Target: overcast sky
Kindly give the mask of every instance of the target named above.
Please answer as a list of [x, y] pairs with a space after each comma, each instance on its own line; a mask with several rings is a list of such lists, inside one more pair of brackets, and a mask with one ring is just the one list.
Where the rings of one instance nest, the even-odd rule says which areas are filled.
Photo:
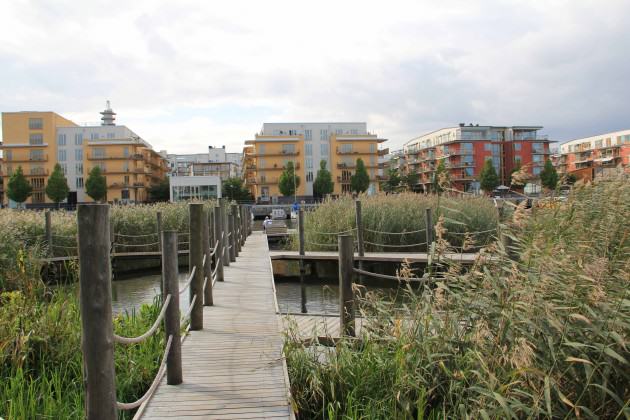
[[630, 0], [583, 0], [337, 1], [182, 1], [4, 0], [0, 10], [0, 111], [53, 110], [79, 123], [98, 121], [106, 99], [110, 100], [119, 120], [158, 148], [177, 153], [204, 152], [208, 145], [226, 145], [229, 151], [241, 151], [244, 140], [252, 138], [265, 122], [306, 121], [367, 121], [369, 130], [389, 139], [389, 148], [397, 148], [412, 137], [459, 122], [501, 125], [544, 125], [543, 132], [560, 141], [630, 127]]

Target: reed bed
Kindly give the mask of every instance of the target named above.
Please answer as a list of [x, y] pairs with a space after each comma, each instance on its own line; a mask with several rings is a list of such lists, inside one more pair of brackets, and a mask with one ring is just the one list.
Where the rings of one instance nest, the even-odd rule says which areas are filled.
[[[586, 418], [611, 419], [630, 418], [630, 257], [630, 184], [623, 181], [610, 181], [577, 187], [567, 202], [542, 209], [516, 208], [511, 220], [501, 227], [512, 240], [508, 249], [500, 242], [483, 250], [472, 268], [465, 271], [443, 257], [451, 248], [438, 223], [436, 254], [442, 280], [419, 291], [405, 286], [405, 279], [416, 275], [406, 267], [401, 270], [401, 294], [405, 294], [407, 304], [401, 308], [391, 300], [359, 289], [361, 313], [367, 325], [357, 339], [344, 338], [333, 348], [305, 345], [294, 330], [289, 332], [285, 346], [294, 403], [300, 419], [339, 418], [365, 419], [450, 418]], [[432, 277], [431, 267], [423, 276]]]
[[[461, 250], [465, 243], [469, 249], [483, 247], [494, 240], [498, 223], [498, 214], [492, 202], [483, 197], [439, 196], [405, 193], [396, 195], [361, 196], [365, 246], [366, 251], [383, 252], [415, 252], [427, 250], [426, 223], [426, 208], [431, 209], [434, 223], [443, 215], [443, 227], [449, 232], [444, 235], [453, 246]], [[335, 200], [327, 200], [311, 212], [305, 215], [305, 231], [306, 249], [313, 251], [327, 251], [336, 250], [338, 232], [347, 232], [356, 236], [355, 204], [352, 198], [345, 196]], [[293, 237], [290, 245], [297, 249], [297, 238]], [[471, 233], [466, 241], [466, 232]]]

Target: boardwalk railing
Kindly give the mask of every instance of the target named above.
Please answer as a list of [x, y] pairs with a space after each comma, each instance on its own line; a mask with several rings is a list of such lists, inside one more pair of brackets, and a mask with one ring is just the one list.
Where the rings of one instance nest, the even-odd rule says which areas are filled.
[[[212, 289], [216, 281], [223, 281], [223, 256], [227, 254], [228, 247], [226, 238], [231, 238], [234, 251], [242, 245], [250, 232], [250, 210], [232, 206], [229, 217], [231, 230], [224, 231], [222, 206], [216, 206], [212, 212], [205, 211], [202, 204], [189, 204], [190, 230], [188, 234], [190, 244], [189, 263], [190, 271], [184, 286], [180, 291], [178, 277], [178, 234], [174, 231], [163, 231], [150, 235], [158, 236], [156, 243], [160, 250], [162, 262], [162, 306], [158, 316], [150, 328], [144, 333], [136, 337], [122, 337], [114, 333], [111, 300], [110, 228], [109, 206], [105, 204], [80, 205], [78, 209], [78, 239], [80, 274], [80, 291], [82, 330], [82, 348], [84, 364], [86, 395], [86, 416], [88, 420], [112, 419], [117, 418], [117, 411], [134, 409], [140, 406], [151, 397], [166, 371], [168, 385], [181, 384], [183, 380], [180, 330], [189, 322], [191, 331], [203, 329], [203, 306], [213, 306]], [[134, 402], [116, 402], [114, 358], [114, 344], [133, 345], [144, 341], [158, 332], [163, 323], [166, 344], [156, 376], [143, 396]], [[179, 298], [187, 289], [189, 293], [189, 310], [184, 314], [180, 314]]]

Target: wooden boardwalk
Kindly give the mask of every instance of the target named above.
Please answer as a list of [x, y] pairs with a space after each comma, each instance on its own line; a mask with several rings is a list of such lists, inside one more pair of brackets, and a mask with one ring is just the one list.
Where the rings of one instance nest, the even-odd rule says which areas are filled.
[[281, 323], [277, 314], [277, 308], [267, 241], [262, 233], [254, 232], [247, 240], [236, 262], [225, 268], [225, 282], [216, 282], [214, 290], [214, 306], [204, 308], [204, 328], [200, 331], [191, 331], [182, 346], [183, 383], [175, 386], [167, 385], [165, 377], [146, 406], [141, 408], [137, 417], [145, 419], [172, 419], [176, 418], [213, 419], [285, 419], [294, 418], [289, 402], [289, 386], [282, 351]]

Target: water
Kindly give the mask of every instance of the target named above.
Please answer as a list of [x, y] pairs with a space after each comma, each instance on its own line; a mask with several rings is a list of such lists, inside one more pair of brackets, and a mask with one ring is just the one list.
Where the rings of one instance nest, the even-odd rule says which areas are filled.
[[[138, 310], [143, 304], [148, 304], [152, 303], [155, 296], [159, 295], [161, 276], [159, 273], [152, 275], [148, 275], [126, 280], [121, 280], [112, 282], [112, 306], [114, 314], [117, 314], [126, 311]], [[180, 295], [180, 311], [185, 312], [189, 307], [189, 293], [187, 289], [185, 292]], [[180, 290], [185, 286], [188, 275], [188, 273], [179, 273], [179, 284]]]

